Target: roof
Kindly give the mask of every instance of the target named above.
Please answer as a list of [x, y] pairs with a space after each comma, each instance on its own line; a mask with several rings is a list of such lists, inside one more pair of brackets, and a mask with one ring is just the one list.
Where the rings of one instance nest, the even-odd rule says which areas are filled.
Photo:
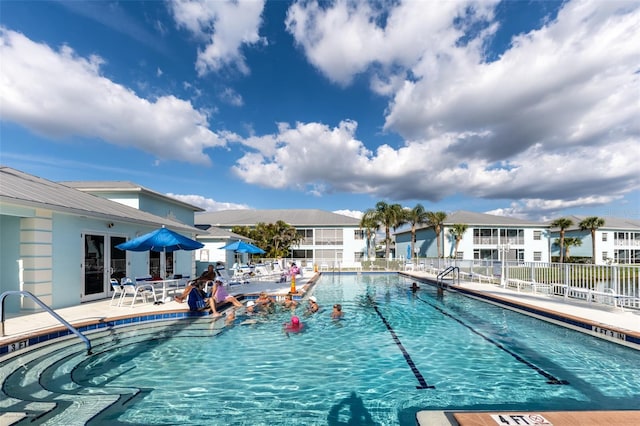
[[[605, 222], [604, 226], [603, 226], [598, 229], [617, 230], [640, 230], [640, 219], [609, 217], [601, 217]], [[590, 216], [585, 216], [571, 215], [563, 217], [569, 219], [573, 222], [573, 225], [565, 230], [567, 231], [580, 229], [579, 223]], [[559, 231], [559, 228], [551, 228], [552, 231]], [[547, 222], [548, 227], [554, 220]]]
[[208, 238], [223, 239], [236, 240], [253, 241], [247, 237], [230, 231], [225, 229], [213, 226], [209, 227], [205, 229], [201, 226], [198, 226], [199, 229], [203, 229], [204, 233], [198, 236], [198, 238], [203, 240]]
[[[471, 227], [477, 227], [481, 226], [492, 227], [533, 227], [546, 228], [548, 225], [544, 223], [503, 216], [459, 210], [447, 215], [442, 225], [449, 226], [457, 224], [465, 224]], [[410, 227], [405, 224], [395, 232], [395, 235], [400, 235], [411, 231]], [[416, 227], [416, 229], [424, 229], [430, 227], [427, 223]]]
[[154, 226], [164, 225], [173, 229], [196, 233], [202, 233], [200, 229], [191, 226], [174, 220], [154, 215], [128, 206], [77, 190], [71, 187], [19, 171], [10, 167], [0, 166], [0, 203], [4, 203], [37, 208], [43, 208], [59, 212], [93, 217]]
[[459, 210], [447, 215], [444, 223], [447, 225], [460, 224], [466, 224], [472, 226], [482, 225], [491, 226], [522, 226], [545, 227], [548, 226], [541, 222], [526, 220], [505, 216], [494, 215], [483, 213], [479, 213], [461, 210]]
[[205, 224], [228, 227], [235, 226], [254, 226], [258, 223], [274, 223], [280, 220], [294, 227], [315, 226], [359, 226], [360, 221], [356, 218], [326, 211], [315, 209], [286, 209], [264, 210], [225, 210], [213, 212], [199, 213], [195, 213], [195, 224]]
[[95, 193], [115, 193], [119, 192], [126, 193], [132, 193], [137, 192], [146, 194], [158, 198], [169, 201], [175, 204], [179, 204], [199, 212], [204, 211], [204, 209], [169, 196], [152, 190], [132, 182], [128, 181], [61, 181], [60, 183], [84, 192]]

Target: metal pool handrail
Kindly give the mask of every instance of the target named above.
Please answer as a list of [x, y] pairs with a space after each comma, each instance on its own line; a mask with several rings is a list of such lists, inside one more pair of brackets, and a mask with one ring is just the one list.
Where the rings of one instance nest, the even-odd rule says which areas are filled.
[[456, 266], [448, 266], [446, 269], [437, 274], [437, 277], [438, 285], [444, 285], [443, 281], [444, 277], [454, 272], [453, 277], [454, 283], [456, 278], [457, 278], [459, 285], [460, 277], [460, 272], [458, 267]]
[[0, 296], [0, 337], [5, 336], [5, 330], [4, 326], [5, 322], [5, 316], [4, 301], [7, 296], [14, 294], [25, 296], [28, 296], [44, 310], [50, 314], [68, 329], [75, 334], [82, 340], [83, 340], [87, 347], [87, 355], [91, 355], [91, 344], [90, 340], [64, 319], [55, 312], [43, 302], [30, 292], [26, 291], [5, 291]]

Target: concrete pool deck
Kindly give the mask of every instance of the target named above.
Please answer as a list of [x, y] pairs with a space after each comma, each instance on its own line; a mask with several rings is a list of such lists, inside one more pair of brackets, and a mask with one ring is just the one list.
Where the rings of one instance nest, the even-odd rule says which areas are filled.
[[[540, 412], [489, 412], [419, 411], [417, 415], [417, 424], [423, 426], [478, 426], [508, 424], [532, 425], [537, 423], [525, 423], [517, 416], [522, 415], [532, 416], [539, 415], [548, 421], [547, 426], [579, 426], [640, 425], [640, 411]], [[532, 307], [582, 321], [597, 324], [608, 330], [618, 330], [622, 333], [640, 336], [640, 312], [574, 301], [505, 289], [493, 284], [483, 284], [461, 281], [460, 288], [487, 296], [503, 299], [512, 303]], [[75, 326], [86, 323], [130, 316], [137, 316], [149, 313], [182, 312], [189, 310], [187, 306], [173, 301], [159, 305], [148, 303], [138, 303], [132, 307], [126, 306], [110, 306], [111, 300], [107, 299], [62, 309], [57, 309], [56, 313]], [[60, 326], [56, 319], [44, 311], [12, 318], [7, 315], [4, 326], [5, 336], [0, 337], [0, 346], [26, 338], [30, 336], [45, 333], [49, 330]], [[243, 295], [250, 297], [264, 291], [274, 296], [283, 296], [289, 292], [291, 284], [262, 281], [233, 286], [228, 291], [234, 295]], [[297, 287], [302, 294], [321, 274], [317, 274], [298, 281]], [[417, 279], [434, 279], [435, 276], [422, 272], [402, 272], [404, 276]], [[511, 423], [500, 422], [493, 416], [501, 416]]]

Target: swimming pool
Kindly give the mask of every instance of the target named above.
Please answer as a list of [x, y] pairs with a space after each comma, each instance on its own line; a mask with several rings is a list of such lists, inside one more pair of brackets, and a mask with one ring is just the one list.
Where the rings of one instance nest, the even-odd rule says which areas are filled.
[[[168, 327], [159, 325], [132, 332], [118, 332], [94, 342], [94, 356], [84, 357], [81, 345], [61, 356], [48, 380], [59, 381], [58, 387], [72, 394], [105, 395], [104, 407], [93, 421], [127, 424], [167, 424], [328, 425], [347, 424], [350, 419], [361, 419], [359, 424], [414, 425], [417, 410], [563, 410], [638, 409], [640, 398], [640, 352], [547, 323], [449, 292], [440, 300], [433, 288], [426, 285], [414, 296], [408, 289], [410, 281], [395, 274], [355, 274], [347, 275], [323, 275], [312, 291], [324, 310], [303, 320], [306, 326], [304, 333], [285, 335], [281, 326], [291, 315], [277, 312], [254, 325], [240, 325], [241, 318], [231, 327], [206, 319], [178, 322]], [[335, 322], [328, 317], [333, 303], [342, 303], [345, 319]], [[63, 383], [65, 375], [72, 377], [72, 383]], [[18, 386], [17, 378], [4, 386]]]

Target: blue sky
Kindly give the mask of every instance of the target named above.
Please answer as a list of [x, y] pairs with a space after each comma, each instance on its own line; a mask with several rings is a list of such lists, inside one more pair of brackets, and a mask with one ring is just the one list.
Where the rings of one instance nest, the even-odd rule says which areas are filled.
[[411, 207], [421, 202], [427, 210], [452, 212], [461, 209], [538, 220], [552, 219], [571, 214], [640, 218], [640, 52], [633, 40], [640, 40], [640, 1], [400, 1], [348, 2], [222, 1], [167, 1], [5, 1], [0, 3], [0, 163], [51, 180], [126, 180], [210, 210], [237, 208], [315, 208], [357, 215], [382, 200]]

